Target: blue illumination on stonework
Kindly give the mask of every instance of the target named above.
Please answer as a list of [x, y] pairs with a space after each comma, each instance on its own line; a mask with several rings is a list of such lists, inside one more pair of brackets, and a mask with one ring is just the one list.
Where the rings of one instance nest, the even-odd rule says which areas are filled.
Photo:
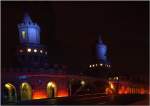
[[22, 23], [18, 25], [19, 34], [20, 42], [23, 44], [39, 44], [40, 42], [40, 27], [35, 23], [33, 23], [29, 15], [27, 13], [24, 17], [23, 22]]
[[[19, 63], [24, 67], [37, 67], [35, 68], [43, 66], [47, 63], [48, 60], [47, 55], [47, 50], [45, 46], [40, 44], [40, 29], [39, 25], [38, 25], [32, 21], [29, 15], [27, 14], [26, 13], [23, 19], [22, 23], [18, 24], [19, 36], [20, 41], [21, 45], [19, 48], [19, 52], [17, 52], [18, 60]], [[21, 79], [26, 78], [24, 77], [20, 77]]]
[[107, 51], [107, 47], [103, 42], [101, 38], [101, 36], [99, 36], [99, 41], [96, 47], [97, 53], [97, 57], [100, 62], [106, 62], [107, 60], [107, 56], [106, 55]]
[[22, 76], [17, 77], [21, 80], [29, 78], [28, 77], [24, 75]]

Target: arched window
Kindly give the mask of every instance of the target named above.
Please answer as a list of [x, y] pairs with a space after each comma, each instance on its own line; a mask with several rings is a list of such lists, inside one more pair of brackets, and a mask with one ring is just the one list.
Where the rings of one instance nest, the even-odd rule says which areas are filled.
[[4, 100], [6, 103], [9, 102], [16, 102], [17, 100], [17, 95], [15, 86], [10, 83], [6, 83], [5, 85], [4, 92]]
[[53, 82], [48, 82], [47, 87], [47, 93], [49, 98], [53, 98], [56, 97], [57, 88], [55, 83]]
[[32, 89], [30, 85], [26, 82], [23, 82], [20, 87], [21, 100], [23, 101], [26, 100], [31, 100], [32, 98]]

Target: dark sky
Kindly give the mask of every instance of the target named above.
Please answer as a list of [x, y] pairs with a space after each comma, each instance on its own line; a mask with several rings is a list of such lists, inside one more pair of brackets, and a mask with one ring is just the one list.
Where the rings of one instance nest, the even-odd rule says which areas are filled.
[[23, 17], [26, 12], [31, 16], [32, 20], [40, 25], [41, 29], [41, 43], [48, 46], [49, 54], [49, 63], [60, 63], [79, 68], [86, 68], [90, 62], [91, 64], [95, 57], [95, 47], [97, 39], [99, 34], [101, 34], [104, 41], [107, 45], [109, 50], [108, 52], [109, 58], [112, 62], [113, 70], [126, 73], [148, 73], [148, 57], [149, 53], [148, 52], [149, 46], [148, 42], [149, 36], [149, 6], [148, 2], [105, 2], [99, 1], [101, 2], [2, 2], [2, 62], [2, 66], [7, 66], [13, 62], [14, 62], [16, 46], [19, 45], [18, 32], [17, 25], [21, 22]]

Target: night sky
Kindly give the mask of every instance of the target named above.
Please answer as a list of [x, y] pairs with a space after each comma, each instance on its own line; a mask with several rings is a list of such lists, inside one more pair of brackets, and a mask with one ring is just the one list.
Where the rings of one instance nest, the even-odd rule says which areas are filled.
[[149, 45], [148, 41], [149, 37], [149, 6], [148, 2], [105, 2], [99, 1], [101, 2], [2, 2], [1, 14], [2, 30], [2, 66], [5, 67], [11, 66], [12, 63], [15, 63], [15, 52], [16, 48], [19, 43], [17, 24], [21, 23], [24, 13], [28, 13], [31, 17], [33, 22], [37, 22], [41, 28], [41, 44], [47, 45], [48, 49], [49, 59], [49, 63], [65, 64], [78, 70], [86, 69], [90, 63], [93, 63], [95, 58], [95, 51], [98, 35], [102, 35], [103, 40], [107, 44], [109, 51], [108, 50], [109, 59], [112, 63], [113, 71], [117, 72], [117, 71], [125, 73], [133, 73], [148, 74], [148, 59], [149, 51], [148, 53]]

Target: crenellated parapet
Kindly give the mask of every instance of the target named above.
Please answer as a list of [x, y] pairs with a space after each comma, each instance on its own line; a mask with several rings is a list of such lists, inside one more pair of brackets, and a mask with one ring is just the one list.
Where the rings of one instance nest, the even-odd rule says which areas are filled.
[[19, 36], [21, 45], [22, 44], [40, 44], [40, 28], [38, 24], [37, 23], [33, 23], [29, 15], [27, 14], [25, 14], [24, 18], [22, 22], [23, 23], [18, 24]]

